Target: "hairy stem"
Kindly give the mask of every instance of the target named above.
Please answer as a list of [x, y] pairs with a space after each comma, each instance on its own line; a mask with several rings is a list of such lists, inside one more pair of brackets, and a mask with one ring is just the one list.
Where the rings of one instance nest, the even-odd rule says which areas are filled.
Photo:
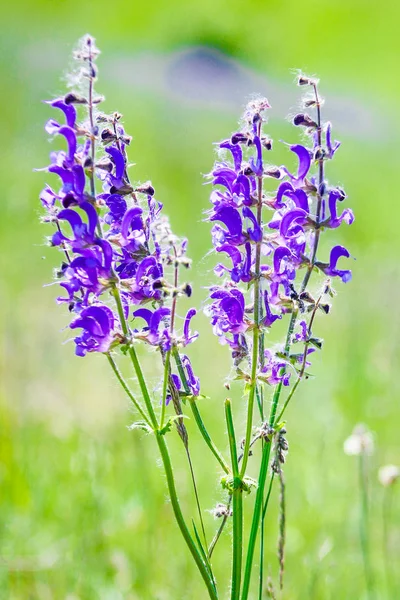
[[165, 356], [164, 367], [163, 387], [162, 394], [161, 416], [160, 417], [160, 429], [162, 429], [164, 425], [165, 414], [166, 406], [166, 401], [168, 385], [169, 376], [170, 368], [170, 364], [171, 350], [168, 350]]
[[106, 354], [109, 363], [117, 379], [133, 404], [144, 420], [147, 424], [147, 425], [151, 426], [150, 422], [142, 407], [137, 399], [133, 395], [122, 375], [116, 363], [110, 353]]
[[231, 473], [230, 469], [222, 455], [211, 438], [203, 421], [195, 398], [191, 395], [190, 390], [182, 364], [178, 349], [174, 346], [172, 351], [177, 367], [185, 392], [190, 396], [189, 400], [191, 409], [197, 426], [205, 442], [227, 475]]
[[225, 402], [225, 412], [230, 450], [233, 476], [233, 488], [232, 492], [233, 506], [233, 546], [232, 567], [231, 600], [238, 600], [240, 593], [242, 557], [243, 533], [243, 497], [242, 482], [239, 473], [237, 451], [236, 441], [231, 408], [231, 403], [228, 398]]
[[178, 498], [170, 459], [167, 446], [164, 437], [157, 432], [156, 437], [160, 452], [167, 480], [167, 484], [175, 517], [183, 537], [196, 564], [207, 588], [209, 596], [212, 600], [217, 600], [218, 597], [212, 577], [211, 577], [207, 566], [203, 560], [190, 534], [185, 522], [180, 506]]
[[[251, 380], [251, 386], [248, 401], [245, 441], [243, 455], [243, 461], [241, 466], [240, 475], [242, 479], [246, 471], [249, 455], [251, 436], [252, 432], [254, 400], [256, 391], [259, 354], [260, 322], [260, 279], [261, 251], [262, 239], [256, 243], [254, 294], [254, 314], [253, 312], [254, 321], [252, 359]], [[263, 185], [263, 177], [262, 175], [257, 178], [257, 224], [262, 230], [262, 207]], [[258, 126], [258, 137], [261, 133], [261, 120]]]

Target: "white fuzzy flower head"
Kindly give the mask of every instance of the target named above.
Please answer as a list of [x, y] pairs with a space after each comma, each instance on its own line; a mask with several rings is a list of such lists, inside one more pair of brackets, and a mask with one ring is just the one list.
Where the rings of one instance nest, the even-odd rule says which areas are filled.
[[380, 482], [383, 486], [388, 487], [394, 484], [400, 477], [400, 467], [393, 465], [387, 465], [380, 468], [378, 474], [378, 478]]
[[373, 437], [372, 433], [368, 430], [366, 426], [362, 424], [358, 424], [354, 429], [350, 437], [345, 440], [344, 445], [344, 453], [350, 456], [355, 455], [372, 455], [374, 451], [374, 444]]

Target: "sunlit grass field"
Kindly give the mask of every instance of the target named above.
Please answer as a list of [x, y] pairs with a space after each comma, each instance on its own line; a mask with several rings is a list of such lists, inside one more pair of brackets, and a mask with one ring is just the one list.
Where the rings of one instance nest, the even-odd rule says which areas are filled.
[[[46, 165], [51, 147], [42, 128], [51, 111], [41, 101], [63, 92], [65, 72], [75, 40], [90, 30], [101, 49], [99, 91], [107, 96], [106, 110], [120, 110], [133, 140], [129, 156], [133, 181], [151, 179], [177, 234], [188, 236], [193, 266], [191, 277], [195, 290], [191, 303], [201, 309], [213, 277], [209, 225], [203, 221], [210, 191], [202, 179], [214, 163], [214, 145], [234, 130], [243, 106], [252, 93], [265, 93], [273, 107], [269, 131], [275, 142], [275, 164], [291, 161], [281, 139], [295, 143], [301, 134], [284, 118], [297, 108], [301, 91], [293, 84], [295, 68], [320, 76], [326, 116], [334, 121], [334, 134], [344, 144], [329, 167], [328, 180], [345, 188], [356, 217], [354, 225], [331, 232], [329, 242], [346, 244], [354, 258], [352, 283], [338, 286], [332, 314], [318, 319], [317, 331], [325, 340], [324, 351], [313, 360], [312, 379], [306, 381], [286, 416], [290, 448], [285, 473], [287, 488], [287, 548], [284, 599], [359, 600], [367, 597], [359, 541], [359, 499], [357, 459], [343, 454], [343, 443], [357, 422], [364, 422], [375, 434], [375, 452], [370, 462], [372, 564], [378, 600], [400, 598], [400, 489], [394, 489], [389, 531], [389, 560], [383, 555], [383, 490], [376, 477], [380, 465], [400, 462], [399, 432], [400, 282], [399, 200], [398, 25], [400, 10], [393, 0], [382, 5], [357, 1], [284, 3], [223, 1], [183, 3], [179, 0], [138, 5], [100, 0], [95, 3], [16, 2], [2, 10], [0, 119], [2, 132], [0, 237], [2, 354], [0, 394], [0, 598], [18, 600], [180, 600], [205, 598], [202, 584], [174, 524], [154, 438], [128, 428], [135, 418], [101, 356], [75, 357], [67, 327], [69, 314], [55, 303], [56, 288], [50, 285], [57, 256], [44, 242], [50, 231], [40, 224], [39, 195], [45, 176], [32, 170]], [[204, 419], [220, 446], [224, 444], [223, 385], [230, 368], [228, 349], [218, 345], [204, 315], [195, 322], [202, 339], [191, 348], [191, 357], [202, 382]], [[218, 525], [210, 511], [224, 497], [218, 482], [220, 475], [190, 420], [186, 421], [209, 538]], [[174, 432], [168, 435], [183, 509], [187, 515], [195, 504], [180, 440]], [[214, 554], [215, 573], [222, 589], [229, 590], [230, 532], [228, 528]], [[267, 516], [267, 572], [277, 582], [277, 510]], [[152, 355], [141, 353], [147, 378], [157, 394], [161, 374]], [[237, 421], [244, 431], [245, 400], [238, 384], [230, 389]], [[244, 500], [249, 509], [254, 493]]]

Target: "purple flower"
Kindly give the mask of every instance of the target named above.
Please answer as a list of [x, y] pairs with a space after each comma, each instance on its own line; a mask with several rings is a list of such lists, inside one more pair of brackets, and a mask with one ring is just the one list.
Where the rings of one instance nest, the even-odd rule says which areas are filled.
[[265, 350], [264, 355], [264, 364], [261, 370], [263, 380], [267, 382], [270, 385], [276, 385], [281, 382], [282, 382], [284, 386], [288, 386], [290, 382], [290, 373], [287, 373], [286, 370], [287, 363], [278, 358], [271, 350]]
[[296, 145], [291, 145], [290, 150], [296, 154], [299, 162], [297, 174], [293, 176], [284, 165], [280, 168], [288, 175], [292, 182], [295, 187], [299, 187], [304, 184], [304, 180], [307, 176], [310, 169], [311, 163], [311, 158], [309, 150], [303, 146], [298, 144]]
[[338, 260], [342, 257], [350, 258], [350, 255], [347, 249], [343, 246], [337, 245], [332, 248], [330, 255], [330, 259], [329, 264], [317, 262], [317, 266], [327, 275], [333, 277], [340, 277], [343, 282], [346, 283], [350, 281], [352, 277], [352, 274], [350, 270], [341, 270], [336, 268]]
[[153, 312], [150, 310], [145, 308], [141, 308], [133, 312], [133, 316], [136, 318], [141, 318], [146, 321], [147, 325], [136, 337], [140, 337], [152, 346], [159, 346], [166, 350], [170, 349], [170, 338], [168, 330], [168, 324], [166, 321], [170, 315], [170, 309], [166, 307], [161, 307]]
[[104, 353], [109, 351], [115, 339], [115, 330], [114, 332], [115, 317], [111, 309], [102, 304], [96, 304], [82, 310], [78, 318], [73, 321], [70, 325], [71, 329], [83, 328], [82, 334], [74, 338], [76, 345], [76, 355], [84, 357], [87, 352], [99, 352]]
[[197, 339], [199, 335], [197, 331], [193, 333], [190, 330], [190, 326], [191, 320], [198, 312], [193, 308], [187, 312], [184, 323], [183, 332], [183, 339], [184, 347], [191, 343]]
[[214, 302], [208, 308], [215, 334], [225, 340], [225, 335], [228, 333], [236, 334], [241, 333], [247, 330], [248, 326], [244, 319], [244, 314], [245, 302], [243, 293], [236, 289], [229, 290], [221, 288], [213, 288], [210, 297]]
[[88, 221], [86, 224], [77, 212], [72, 209], [65, 209], [59, 212], [57, 217], [58, 221], [66, 221], [70, 225], [73, 235], [70, 239], [59, 231], [56, 232], [52, 237], [52, 245], [57, 246], [64, 242], [70, 243], [73, 249], [81, 249], [95, 244], [95, 232], [98, 221], [97, 213], [93, 206], [87, 202], [81, 204], [82, 210], [87, 213]]
[[340, 142], [336, 141], [332, 144], [331, 133], [331, 123], [327, 121], [326, 128], [326, 142], [327, 152], [326, 154], [329, 159], [332, 159], [335, 153], [340, 146], [341, 144]]
[[198, 396], [200, 393], [200, 379], [195, 376], [189, 357], [185, 355], [182, 355], [181, 358], [182, 365], [186, 373], [187, 378], [187, 382], [189, 386], [191, 392], [194, 396]]
[[337, 215], [337, 211], [336, 206], [338, 201], [343, 201], [346, 197], [343, 191], [339, 189], [335, 189], [330, 192], [328, 201], [330, 212], [330, 218], [326, 220], [323, 224], [327, 227], [332, 228], [336, 228], [340, 226], [343, 221], [350, 225], [354, 222], [354, 216], [353, 212], [349, 209], [345, 209], [339, 217]]

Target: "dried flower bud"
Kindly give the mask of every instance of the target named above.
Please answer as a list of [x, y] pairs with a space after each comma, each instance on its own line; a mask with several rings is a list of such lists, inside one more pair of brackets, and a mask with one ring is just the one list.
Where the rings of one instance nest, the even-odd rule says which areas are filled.
[[263, 147], [268, 150], [272, 150], [272, 145], [273, 143], [271, 139], [270, 138], [262, 137], [261, 140]]
[[298, 113], [293, 119], [293, 124], [296, 126], [300, 126], [312, 128], [317, 128], [318, 126], [316, 122], [308, 115], [305, 113]]
[[106, 128], [102, 130], [101, 135], [102, 142], [106, 145], [115, 141], [116, 141], [117, 137], [113, 131], [110, 129]]
[[326, 152], [325, 151], [322, 147], [316, 147], [314, 151], [314, 160], [323, 160], [325, 156]]
[[153, 196], [155, 192], [154, 188], [149, 180], [146, 182], [138, 186], [135, 190], [136, 192], [146, 194], [146, 195]]
[[78, 95], [75, 93], [69, 93], [65, 95], [64, 100], [65, 104], [69, 105], [72, 104], [87, 104], [87, 99], [82, 96]]
[[314, 79], [304, 75], [300, 75], [298, 78], [298, 84], [299, 86], [303, 86], [308, 85], [313, 86], [317, 85], [317, 80]]
[[113, 163], [109, 160], [105, 158], [103, 158], [95, 164], [95, 165], [96, 168], [109, 172], [110, 174], [114, 167]]
[[272, 178], [281, 179], [282, 175], [282, 170], [277, 167], [268, 167], [264, 172], [265, 175]]
[[327, 303], [321, 304], [321, 302], [318, 306], [325, 314], [329, 314], [331, 307], [331, 305]]
[[132, 186], [128, 184], [125, 184], [117, 189], [114, 185], [110, 189], [110, 193], [113, 194], [118, 194], [122, 196], [132, 194], [134, 190]]
[[315, 98], [311, 98], [309, 99], [305, 99], [303, 100], [303, 104], [305, 108], [308, 108], [316, 106], [317, 102], [316, 102]]
[[238, 133], [233, 134], [231, 138], [231, 143], [235, 145], [239, 143], [244, 143], [248, 142], [249, 138], [249, 135], [246, 133], [240, 132], [236, 132]]
[[187, 297], [191, 297], [192, 293], [192, 287], [187, 282], [183, 288], [183, 292]]
[[84, 169], [91, 169], [93, 166], [93, 162], [91, 156], [87, 156], [85, 159], [84, 163], [83, 165]]

